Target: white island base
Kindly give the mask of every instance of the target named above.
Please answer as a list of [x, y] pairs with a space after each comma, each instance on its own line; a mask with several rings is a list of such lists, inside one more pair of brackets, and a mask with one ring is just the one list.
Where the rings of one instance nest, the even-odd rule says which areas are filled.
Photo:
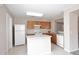
[[46, 35], [38, 36], [32, 35], [34, 36], [27, 36], [27, 54], [30, 55], [35, 55], [38, 54], [36, 55], [46, 54], [50, 54], [51, 52], [51, 36]]

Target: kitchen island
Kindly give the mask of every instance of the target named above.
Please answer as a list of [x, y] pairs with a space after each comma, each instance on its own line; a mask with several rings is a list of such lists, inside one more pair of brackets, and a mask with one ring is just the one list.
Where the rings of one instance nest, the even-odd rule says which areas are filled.
[[38, 54], [36, 55], [45, 54], [50, 54], [51, 52], [51, 36], [47, 35], [29, 35], [31, 36], [27, 36], [27, 54], [29, 55], [33, 55]]

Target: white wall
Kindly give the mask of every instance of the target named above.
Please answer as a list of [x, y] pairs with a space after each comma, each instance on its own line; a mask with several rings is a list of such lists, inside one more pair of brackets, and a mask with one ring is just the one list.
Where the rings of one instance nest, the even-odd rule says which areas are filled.
[[79, 47], [79, 15], [78, 17], [78, 49]]
[[51, 32], [55, 32], [56, 34], [56, 24], [55, 20], [51, 20]]
[[[44, 33], [49, 31], [50, 30], [52, 32], [56, 32], [54, 33], [58, 32], [55, 30], [57, 30], [56, 25], [56, 21], [61, 22], [63, 22], [62, 18], [53, 19], [49, 20], [48, 19], [40, 18], [28, 17], [15, 17], [14, 20], [14, 24], [26, 24], [26, 27], [27, 27], [27, 21], [29, 20], [38, 21], [42, 20], [40, 21], [44, 20], [52, 22], [51, 23], [51, 29], [42, 29], [42, 33], [43, 31]], [[27, 31], [27, 28], [26, 29], [26, 33], [34, 33], [34, 30], [32, 29], [30, 30], [29, 28]]]
[[[79, 9], [79, 5], [77, 6], [71, 7], [71, 8], [64, 11], [64, 37], [65, 41], [64, 39], [64, 45], [65, 47], [64, 48], [65, 50], [70, 52], [78, 49], [78, 42], [79, 44], [78, 39], [78, 17], [77, 19], [78, 15], [76, 14], [75, 13], [79, 13], [77, 12]], [[71, 14], [71, 15], [69, 14], [73, 12], [74, 14]], [[72, 43], [73, 43], [73, 44], [72, 45]], [[70, 46], [71, 46], [71, 47], [70, 48]]]
[[70, 35], [69, 28], [69, 24], [70, 26], [69, 21], [69, 14], [65, 13], [64, 14], [64, 49], [67, 51], [71, 50], [69, 49], [70, 45], [70, 40], [69, 35], [70, 37], [69, 33]]
[[15, 17], [14, 20], [14, 24], [25, 24], [26, 23], [26, 19], [28, 18], [24, 17]]
[[[37, 21], [41, 21], [46, 20], [44, 21], [48, 21], [52, 22], [49, 20], [47, 20], [43, 18], [39, 18], [29, 17], [30, 18], [26, 17], [15, 17], [14, 22], [14, 24], [26, 24], [26, 33], [30, 34], [34, 34], [34, 30], [32, 29], [27, 29], [27, 21], [30, 20]], [[49, 31], [50, 30], [51, 32], [51, 29], [42, 29], [42, 32], [45, 33]]]
[[64, 12], [64, 49], [69, 52], [76, 51], [74, 50], [78, 50], [78, 15], [74, 13], [68, 12]]
[[[76, 50], [78, 50], [78, 15], [74, 13], [71, 13], [70, 16], [71, 19], [69, 20], [71, 21], [70, 24], [70, 32], [71, 44], [70, 42], [71, 48], [70, 49], [71, 51]], [[72, 22], [72, 20], [73, 20], [73, 21]], [[74, 43], [74, 44], [73, 45], [73, 43]]]
[[0, 6], [0, 54], [7, 54], [8, 50], [8, 42], [6, 38], [6, 16], [7, 10], [4, 8], [6, 7]]
[[0, 6], [0, 54], [5, 54], [7, 51], [7, 46], [6, 33], [6, 12], [4, 7]]
[[8, 49], [12, 48], [13, 47], [12, 43], [13, 45], [13, 39], [12, 35], [13, 37], [12, 33], [13, 35], [12, 30], [12, 18], [7, 12], [6, 17], [6, 38], [8, 42], [7, 45], [8, 43]]
[[[51, 21], [51, 32], [53, 32], [57, 33], [57, 29], [58, 30], [61, 28], [57, 28], [57, 22], [64, 23], [64, 19], [62, 18], [56, 18], [58, 19], [53, 19], [49, 20]], [[62, 25], [63, 25], [63, 24], [62, 23]]]

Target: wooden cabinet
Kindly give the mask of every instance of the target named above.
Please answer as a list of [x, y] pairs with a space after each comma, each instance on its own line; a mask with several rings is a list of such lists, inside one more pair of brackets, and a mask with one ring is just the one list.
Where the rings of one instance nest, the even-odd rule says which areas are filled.
[[56, 34], [49, 34], [53, 37], [51, 37], [51, 42], [57, 44], [57, 38]]
[[56, 34], [52, 32], [53, 33], [42, 33], [46, 35], [50, 35], [51, 37], [51, 42], [55, 44], [57, 44], [57, 35]]
[[50, 29], [51, 27], [51, 23], [49, 22], [44, 21], [40, 21], [41, 29]]
[[45, 21], [27, 21], [27, 28], [32, 29], [34, 29], [34, 25], [41, 25], [41, 29], [51, 29], [51, 22]]
[[27, 21], [27, 28], [32, 29], [34, 28], [35, 22], [36, 21]]

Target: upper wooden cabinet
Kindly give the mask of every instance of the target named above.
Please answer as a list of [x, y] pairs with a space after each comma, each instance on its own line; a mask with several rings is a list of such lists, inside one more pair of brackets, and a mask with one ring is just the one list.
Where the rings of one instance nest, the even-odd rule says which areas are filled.
[[33, 21], [27, 21], [27, 28], [32, 29], [34, 28], [35, 22]]
[[40, 21], [41, 28], [44, 29], [50, 29], [51, 27], [51, 23], [46, 21]]
[[27, 28], [32, 29], [34, 29], [34, 25], [41, 25], [41, 29], [50, 29], [51, 27], [51, 22], [45, 21], [27, 21]]

